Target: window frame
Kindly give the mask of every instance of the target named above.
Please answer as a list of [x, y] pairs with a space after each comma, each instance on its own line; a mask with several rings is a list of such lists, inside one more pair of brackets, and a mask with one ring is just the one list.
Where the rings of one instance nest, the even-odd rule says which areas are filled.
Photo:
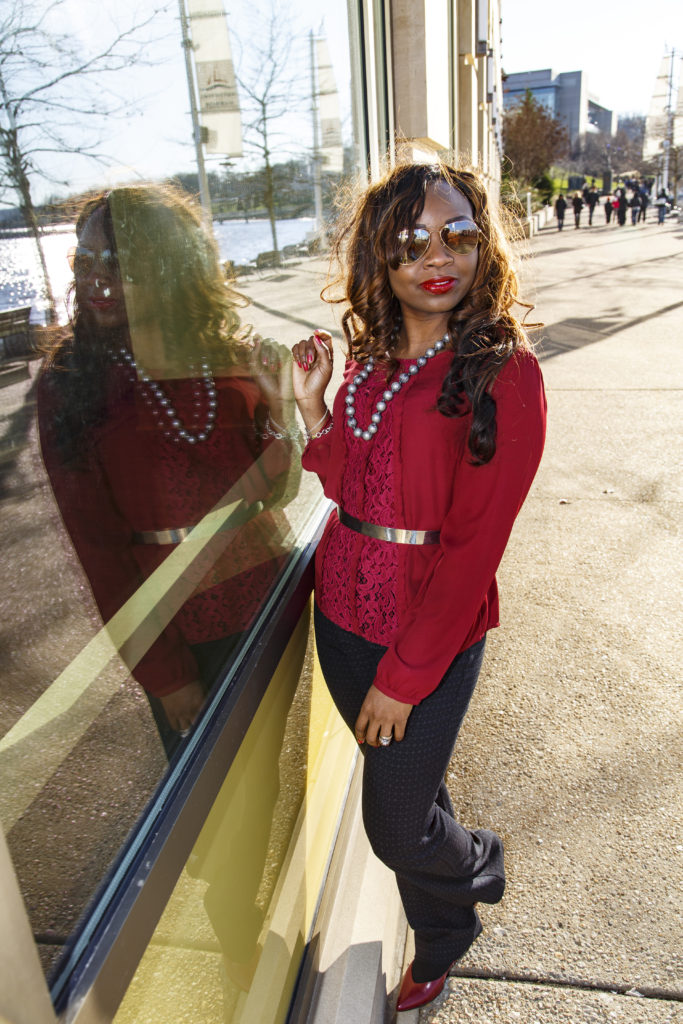
[[240, 656], [227, 670], [195, 730], [172, 763], [69, 940], [48, 984], [57, 1014], [68, 1012], [69, 1021], [110, 1021], [116, 1013], [251, 722], [292, 633], [304, 611], [313, 589], [313, 561], [316, 547], [334, 504], [323, 499], [310, 518], [306, 537], [299, 543]]

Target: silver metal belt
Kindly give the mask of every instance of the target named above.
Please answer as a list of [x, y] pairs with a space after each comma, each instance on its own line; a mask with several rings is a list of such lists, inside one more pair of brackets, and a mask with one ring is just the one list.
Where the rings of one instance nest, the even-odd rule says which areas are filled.
[[178, 544], [189, 536], [194, 527], [183, 527], [179, 528], [156, 531], [138, 531], [133, 533], [132, 540], [134, 544], [145, 544], [168, 545]]
[[415, 545], [434, 544], [439, 543], [440, 537], [440, 531], [435, 530], [425, 531], [386, 527], [362, 521], [351, 515], [339, 507], [337, 511], [339, 520], [341, 524], [365, 536], [394, 543]]
[[[194, 526], [188, 526], [170, 529], [154, 531], [135, 531], [132, 536], [132, 543], [137, 544], [173, 545], [181, 543], [193, 532]], [[222, 532], [243, 525], [261, 512], [265, 506], [260, 500], [248, 505], [243, 501], [231, 514], [216, 532]]]

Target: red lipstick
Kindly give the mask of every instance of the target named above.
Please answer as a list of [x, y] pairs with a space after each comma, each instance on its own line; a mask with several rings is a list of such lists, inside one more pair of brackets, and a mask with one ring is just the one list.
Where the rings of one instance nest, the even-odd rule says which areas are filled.
[[440, 277], [438, 278], [433, 278], [421, 283], [421, 288], [433, 294], [441, 294], [445, 293], [456, 284], [456, 279], [449, 277]]

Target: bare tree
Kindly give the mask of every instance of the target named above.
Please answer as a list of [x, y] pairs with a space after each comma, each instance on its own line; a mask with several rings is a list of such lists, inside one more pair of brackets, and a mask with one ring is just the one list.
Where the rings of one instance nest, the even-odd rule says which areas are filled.
[[127, 28], [113, 27], [110, 39], [93, 52], [85, 52], [83, 41], [57, 29], [65, 0], [1, 0], [0, 18], [0, 189], [15, 196], [18, 201], [27, 227], [35, 240], [42, 273], [49, 321], [56, 320], [55, 307], [33, 194], [36, 181], [57, 182], [52, 170], [56, 156], [69, 153], [96, 160], [106, 119], [126, 108], [112, 90], [109, 76], [141, 61], [143, 41], [141, 35], [160, 11], [156, 8]]
[[544, 174], [550, 167], [567, 153], [569, 140], [567, 130], [563, 123], [555, 117], [527, 91], [522, 100], [505, 113], [504, 124], [504, 152], [511, 164], [514, 177], [523, 182], [528, 183]]
[[[297, 40], [289, 14], [278, 0], [272, 0], [269, 9], [251, 27], [248, 45], [243, 37], [239, 42], [242, 53], [237, 79], [243, 104], [245, 145], [259, 154], [264, 166], [264, 199], [269, 217], [274, 251], [278, 251], [275, 209], [275, 194], [273, 170], [273, 155], [281, 140], [288, 136], [277, 129], [278, 121], [301, 104], [304, 97], [301, 87], [302, 74], [300, 65], [292, 57]], [[298, 152], [302, 148], [298, 140]]]

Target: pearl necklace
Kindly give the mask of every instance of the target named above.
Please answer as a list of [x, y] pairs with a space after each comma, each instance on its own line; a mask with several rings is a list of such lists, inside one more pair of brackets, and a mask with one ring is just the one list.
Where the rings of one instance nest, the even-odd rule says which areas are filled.
[[355, 414], [355, 398], [358, 387], [366, 381], [374, 368], [374, 358], [370, 355], [365, 366], [354, 378], [347, 388], [347, 395], [345, 399], [346, 407], [347, 424], [353, 433], [354, 437], [367, 441], [371, 440], [377, 432], [383, 414], [387, 407], [387, 403], [393, 400], [407, 382], [413, 377], [440, 351], [444, 349], [449, 338], [448, 332], [437, 341], [404, 372], [384, 391], [376, 404], [375, 411], [371, 417], [371, 421], [365, 430], [358, 425]]
[[[203, 361], [201, 365], [202, 379], [194, 384], [194, 420], [198, 421], [202, 406], [206, 405], [205, 424], [200, 430], [196, 421], [192, 431], [186, 427], [160, 384], [151, 378], [126, 347], [122, 345], [118, 352], [111, 352], [112, 359], [118, 366], [127, 366], [131, 371], [128, 379], [142, 387], [144, 400], [165, 437], [170, 438], [175, 442], [183, 441], [191, 445], [207, 440], [215, 425], [218, 403], [216, 390], [213, 376], [207, 363]], [[190, 372], [194, 371], [194, 366], [190, 365]], [[202, 390], [206, 397], [202, 401]]]

